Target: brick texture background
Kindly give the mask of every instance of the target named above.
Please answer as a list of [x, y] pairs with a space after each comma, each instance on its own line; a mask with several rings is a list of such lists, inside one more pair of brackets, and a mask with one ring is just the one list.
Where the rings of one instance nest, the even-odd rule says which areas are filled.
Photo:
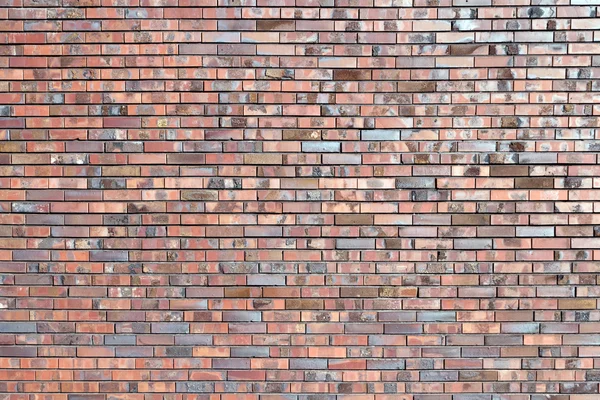
[[0, 0], [0, 400], [600, 400], [600, 321], [598, 280], [600, 253], [600, 131], [600, 0]]

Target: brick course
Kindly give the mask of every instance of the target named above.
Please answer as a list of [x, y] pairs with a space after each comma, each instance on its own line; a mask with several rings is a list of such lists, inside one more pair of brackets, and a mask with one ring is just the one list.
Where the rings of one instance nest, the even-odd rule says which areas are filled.
[[600, 0], [0, 0], [0, 400], [600, 400], [600, 323], [598, 277], [600, 269], [600, 130]]

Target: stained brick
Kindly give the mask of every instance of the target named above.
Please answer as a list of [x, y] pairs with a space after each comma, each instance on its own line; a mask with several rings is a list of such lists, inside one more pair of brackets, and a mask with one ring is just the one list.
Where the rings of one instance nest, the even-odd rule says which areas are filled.
[[397, 178], [394, 186], [398, 189], [434, 188], [436, 187], [436, 182], [435, 178], [424, 178], [426, 177], [420, 178]]

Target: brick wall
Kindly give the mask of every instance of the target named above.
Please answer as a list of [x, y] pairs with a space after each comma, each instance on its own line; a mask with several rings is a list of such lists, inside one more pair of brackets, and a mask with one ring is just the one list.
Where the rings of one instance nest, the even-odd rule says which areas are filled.
[[0, 400], [600, 400], [600, 324], [598, 274], [600, 267], [600, 131], [600, 35], [599, 0], [0, 0]]

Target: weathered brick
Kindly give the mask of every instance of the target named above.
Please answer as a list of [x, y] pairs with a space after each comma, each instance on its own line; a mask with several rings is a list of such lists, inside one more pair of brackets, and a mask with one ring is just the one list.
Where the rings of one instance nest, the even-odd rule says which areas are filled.
[[436, 182], [435, 178], [424, 177], [422, 178], [406, 178], [397, 178], [395, 185], [397, 189], [411, 189], [432, 188], [436, 188]]

